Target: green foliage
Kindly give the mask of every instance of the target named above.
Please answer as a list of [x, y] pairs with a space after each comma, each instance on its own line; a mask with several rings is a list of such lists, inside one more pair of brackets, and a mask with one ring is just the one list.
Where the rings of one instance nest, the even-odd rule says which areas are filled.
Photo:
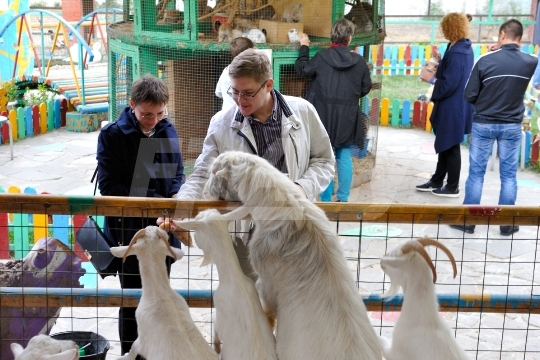
[[47, 86], [43, 84], [39, 84], [36, 90], [32, 90], [27, 87], [25, 93], [23, 97], [24, 101], [24, 105], [32, 107], [34, 105], [40, 105], [41, 103], [45, 103], [53, 97], [53, 93], [49, 92]]
[[16, 101], [19, 94], [18, 88], [13, 80], [11, 81], [4, 81], [2, 85], [3, 89], [7, 90], [6, 91], [6, 96], [8, 100], [8, 102]]
[[412, 102], [416, 100], [420, 94], [425, 94], [427, 91], [430, 85], [424, 82], [419, 81], [418, 76], [414, 75], [391, 75], [391, 76], [382, 76], [382, 98], [388, 98], [391, 103], [394, 99], [398, 99], [401, 103], [405, 100], [409, 100]]
[[118, 8], [122, 9], [123, 7], [123, 1], [121, 0], [106, 0], [99, 4], [99, 8]]
[[425, 20], [440, 20], [442, 15], [445, 15], [447, 12], [443, 9], [440, 1], [435, 1], [431, 3], [429, 9], [428, 7], [427, 17], [425, 17]]
[[30, 5], [31, 8], [39, 9], [42, 8], [48, 8], [49, 6], [47, 2], [48, 1], [41, 0], [37, 0], [39, 1], [32, 1]]

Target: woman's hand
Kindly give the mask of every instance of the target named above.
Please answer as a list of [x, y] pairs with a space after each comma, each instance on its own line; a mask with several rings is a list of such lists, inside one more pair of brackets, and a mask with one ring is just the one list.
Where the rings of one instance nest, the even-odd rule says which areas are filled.
[[157, 223], [161, 229], [166, 230], [164, 231], [170, 232], [186, 246], [191, 247], [192, 245], [192, 239], [188, 230], [186, 230], [176, 225], [176, 223], [171, 219], [158, 218]]

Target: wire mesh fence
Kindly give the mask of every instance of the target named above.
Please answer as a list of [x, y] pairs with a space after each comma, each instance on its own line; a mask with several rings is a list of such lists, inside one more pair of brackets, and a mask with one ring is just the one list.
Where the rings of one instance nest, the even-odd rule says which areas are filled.
[[[393, 248], [406, 241], [427, 236], [442, 242], [451, 250], [457, 262], [458, 276], [453, 278], [451, 265], [446, 255], [433, 249], [428, 250], [437, 270], [438, 278], [436, 286], [441, 306], [440, 316], [449, 324], [459, 343], [473, 359], [540, 359], [540, 350], [537, 345], [540, 329], [538, 286], [538, 251], [540, 212], [537, 208], [513, 207], [481, 207], [366, 204], [320, 204], [338, 234], [352, 276], [367, 305], [371, 323], [377, 333], [390, 337], [400, 309], [402, 298], [383, 299], [382, 294], [389, 289], [389, 279], [380, 268], [379, 259]], [[117, 306], [136, 306], [141, 290], [120, 289], [118, 278], [112, 276], [101, 279], [85, 257], [83, 250], [74, 245], [74, 234], [81, 219], [90, 213], [98, 218], [109, 215], [138, 216], [153, 218], [160, 216], [190, 218], [203, 209], [216, 208], [227, 212], [238, 204], [218, 202], [177, 202], [173, 200], [134, 198], [82, 198], [35, 195], [0, 195], [0, 207], [2, 214], [0, 231], [10, 239], [9, 252], [12, 257], [18, 249], [12, 248], [19, 237], [28, 234], [29, 250], [20, 260], [8, 260], [1, 268], [0, 306], [1, 348], [4, 352], [11, 342], [25, 342], [36, 330], [51, 333], [88, 331], [99, 334], [111, 342], [110, 356], [119, 355]], [[201, 267], [202, 251], [195, 247], [185, 248], [186, 256], [171, 267], [170, 285], [186, 298], [190, 306], [192, 318], [209, 343], [212, 339], [213, 321], [212, 292], [220, 282], [216, 268], [209, 266]], [[60, 226], [68, 230], [56, 240], [34, 242], [35, 235], [44, 229], [49, 236], [55, 236], [55, 217], [59, 215], [66, 215], [69, 221]], [[476, 224], [475, 234], [464, 234], [448, 227], [452, 224]], [[500, 224], [520, 225], [520, 231], [509, 237], [500, 235]], [[39, 214], [46, 214], [47, 222], [40, 222]], [[7, 250], [5, 240], [2, 248], [4, 255]], [[10, 359], [2, 352], [2, 358]]]

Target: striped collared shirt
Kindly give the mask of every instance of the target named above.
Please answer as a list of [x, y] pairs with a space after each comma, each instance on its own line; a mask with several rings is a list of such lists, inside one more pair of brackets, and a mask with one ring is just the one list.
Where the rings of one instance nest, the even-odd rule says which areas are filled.
[[287, 169], [281, 136], [281, 130], [282, 110], [274, 89], [272, 90], [272, 94], [274, 102], [272, 113], [264, 123], [262, 123], [251, 116], [247, 117], [252, 129], [253, 134], [256, 142], [257, 152], [259, 156], [265, 159], [276, 168], [282, 172], [287, 174]]

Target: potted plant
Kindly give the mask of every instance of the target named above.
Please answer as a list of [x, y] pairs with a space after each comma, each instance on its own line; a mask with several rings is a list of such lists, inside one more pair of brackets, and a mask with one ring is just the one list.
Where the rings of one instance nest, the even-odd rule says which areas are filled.
[[7, 106], [9, 110], [13, 109], [16, 105], [18, 100], [17, 101], [18, 94], [19, 96], [19, 91], [17, 86], [13, 80], [9, 81], [4, 81], [2, 85], [2, 87], [6, 92], [6, 96], [8, 100]]
[[45, 103], [55, 95], [53, 93], [49, 92], [47, 86], [43, 84], [39, 84], [36, 89], [31, 89], [27, 87], [23, 97], [24, 106], [28, 106], [31, 107], [35, 105], [39, 106], [41, 103]]

